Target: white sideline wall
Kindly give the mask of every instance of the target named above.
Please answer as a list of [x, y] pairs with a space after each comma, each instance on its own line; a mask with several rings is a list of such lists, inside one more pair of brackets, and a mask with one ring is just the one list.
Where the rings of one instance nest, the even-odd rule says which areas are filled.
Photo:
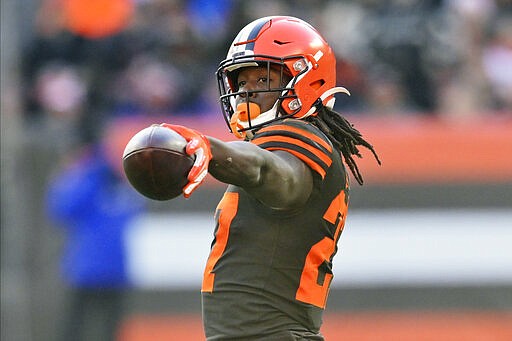
[[[364, 286], [467, 285], [512, 284], [512, 210], [376, 210], [350, 212], [340, 240], [338, 252], [334, 259], [334, 278], [331, 287]], [[205, 265], [213, 235], [213, 214], [201, 213], [172, 213], [166, 214], [150, 214], [142, 216], [130, 229], [126, 236], [130, 274], [136, 286], [142, 288], [173, 288], [199, 290]]]

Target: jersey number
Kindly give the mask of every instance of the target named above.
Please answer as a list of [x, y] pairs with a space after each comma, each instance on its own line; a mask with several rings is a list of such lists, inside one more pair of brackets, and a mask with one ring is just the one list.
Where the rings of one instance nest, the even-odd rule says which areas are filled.
[[299, 287], [296, 293], [296, 299], [302, 302], [311, 304], [321, 308], [325, 308], [328, 293], [333, 274], [327, 273], [323, 279], [320, 278], [319, 268], [326, 262], [330, 262], [336, 251], [336, 244], [343, 229], [348, 208], [345, 198], [345, 193], [343, 190], [331, 203], [323, 218], [337, 228], [335, 230], [334, 238], [325, 237], [321, 240], [312, 246], [306, 258], [300, 281]]

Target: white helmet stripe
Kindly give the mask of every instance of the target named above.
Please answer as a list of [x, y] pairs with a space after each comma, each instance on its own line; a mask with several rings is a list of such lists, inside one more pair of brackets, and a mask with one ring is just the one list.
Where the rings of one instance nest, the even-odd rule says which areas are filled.
[[260, 32], [262, 27], [270, 20], [274, 17], [273, 16], [269, 16], [258, 19], [244, 27], [239, 33], [233, 42], [231, 48], [228, 52], [227, 58], [231, 57], [235, 54], [239, 55], [243, 55], [248, 54], [243, 51], [249, 50], [253, 51], [254, 47], [254, 41], [246, 44], [236, 45], [237, 43], [241, 43], [245, 42], [250, 41], [256, 38]]

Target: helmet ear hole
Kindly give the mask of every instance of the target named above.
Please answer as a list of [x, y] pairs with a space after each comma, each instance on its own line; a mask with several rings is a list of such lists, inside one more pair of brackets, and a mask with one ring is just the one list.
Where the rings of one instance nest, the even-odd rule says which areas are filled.
[[315, 80], [317, 81], [310, 83], [310, 85], [313, 89], [317, 90], [321, 88], [325, 83], [326, 82], [322, 79], [318, 80]]

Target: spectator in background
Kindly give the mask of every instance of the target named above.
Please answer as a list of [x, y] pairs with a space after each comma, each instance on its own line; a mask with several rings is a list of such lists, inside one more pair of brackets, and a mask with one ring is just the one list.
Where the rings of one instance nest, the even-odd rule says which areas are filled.
[[365, 78], [367, 83], [364, 97], [365, 109], [365, 113], [376, 117], [389, 116], [393, 116], [399, 114], [410, 113], [414, 112], [414, 105], [411, 105], [410, 101], [407, 97], [407, 92], [406, 92], [398, 74], [392, 70], [384, 67], [382, 69], [376, 66], [366, 73]]
[[105, 137], [98, 143], [90, 146], [79, 152], [75, 152], [70, 162], [52, 178], [47, 193], [47, 212], [50, 217], [65, 233], [65, 247], [62, 257], [62, 276], [70, 291], [69, 310], [65, 312], [61, 340], [66, 341], [72, 340], [77, 341], [84, 340], [106, 341], [114, 340], [118, 325], [122, 316], [124, 291], [131, 284], [127, 273], [124, 240], [125, 231], [144, 208], [143, 199], [131, 188], [123, 177], [120, 160], [122, 141], [112, 141]]
[[86, 110], [88, 85], [81, 76], [78, 68], [71, 64], [54, 62], [45, 64], [36, 74], [31, 94], [31, 99], [38, 108], [38, 115], [34, 114], [28, 122], [31, 132], [31, 139], [34, 139], [34, 148], [42, 148], [51, 144], [51, 152], [61, 154], [80, 143], [81, 135], [75, 133]]
[[483, 44], [485, 44], [485, 27], [495, 11], [495, 5], [493, 0], [473, 0], [469, 1], [455, 0], [446, 0], [443, 7], [442, 20], [437, 21], [438, 25], [431, 25], [429, 31], [438, 43], [429, 50], [431, 72], [436, 81], [437, 112], [440, 116], [458, 119], [481, 115], [490, 107], [490, 96], [488, 84], [485, 78], [481, 62]]
[[[439, 7], [439, 1], [389, 0], [383, 1], [365, 0], [338, 2], [330, 0], [320, 12], [319, 26], [326, 32], [327, 39], [333, 42], [333, 48], [338, 56], [338, 79], [350, 89], [355, 101], [356, 107], [347, 107], [346, 110], [372, 114], [379, 114], [381, 104], [385, 105], [385, 114], [424, 113], [433, 115], [436, 104], [436, 98], [434, 80], [429, 72], [426, 62], [428, 57], [426, 50], [432, 45], [427, 29]], [[348, 82], [344, 81], [348, 75]]]
[[[375, 97], [366, 95], [372, 93], [382, 98], [382, 90], [375, 82], [375, 64], [393, 77], [382, 81], [386, 87], [387, 97], [393, 91], [396, 99], [404, 103], [395, 103], [397, 114], [415, 114], [441, 115], [456, 112], [466, 116], [472, 111], [476, 113], [507, 107], [506, 89], [501, 87], [507, 68], [495, 58], [502, 60], [503, 52], [497, 53], [500, 38], [493, 34], [488, 42], [483, 30], [496, 20], [496, 14], [510, 17], [510, 0], [384, 0], [339, 1], [322, 0], [313, 4], [307, 1], [273, 1], [241, 2], [230, 0], [211, 1], [199, 0], [164, 0], [136, 1], [132, 20], [120, 31], [110, 36], [92, 39], [70, 32], [65, 23], [60, 0], [43, 0], [37, 15], [35, 36], [26, 52], [25, 75], [29, 88], [36, 72], [50, 62], [61, 61], [71, 64], [80, 69], [88, 84], [88, 110], [82, 121], [96, 130], [100, 124], [95, 118], [99, 115], [119, 114], [119, 102], [110, 100], [118, 93], [119, 79], [129, 72], [142, 54], [148, 56], [147, 60], [156, 60], [187, 76], [186, 82], [176, 78], [179, 85], [179, 102], [168, 107], [168, 115], [197, 115], [212, 114], [212, 97], [210, 93], [196, 93], [196, 81], [217, 68], [212, 61], [223, 59], [224, 41], [243, 23], [259, 17], [284, 13], [307, 19], [323, 31], [338, 56], [338, 78], [351, 90], [352, 96], [349, 102], [339, 95], [336, 107], [349, 112], [378, 114], [378, 107], [373, 108]], [[28, 100], [29, 117], [33, 117], [34, 102]], [[142, 107], [146, 104], [132, 101], [131, 105]], [[213, 83], [206, 88], [213, 89]]]
[[369, 45], [372, 58], [367, 66], [369, 68], [376, 63], [386, 67], [398, 77], [405, 94], [404, 99], [415, 112], [432, 114], [437, 103], [434, 88], [433, 80], [426, 67], [425, 59], [426, 55], [425, 51], [431, 42], [426, 30], [433, 15], [439, 6], [436, 1], [389, 0], [384, 2], [376, 2], [368, 6], [369, 16], [366, 21], [366, 28], [365, 32], [369, 38]]
[[170, 64], [160, 60], [150, 54], [143, 54], [133, 58], [128, 66], [117, 78], [112, 84], [111, 91], [111, 111], [110, 115], [117, 117], [128, 116], [150, 116], [172, 114], [177, 114], [180, 110], [182, 95], [182, 86], [185, 76], [177, 69]]
[[512, 111], [512, 16], [507, 17], [498, 18], [491, 29], [490, 38], [483, 48], [483, 60], [482, 58], [484, 72], [490, 84], [493, 95], [493, 107], [499, 110]]

